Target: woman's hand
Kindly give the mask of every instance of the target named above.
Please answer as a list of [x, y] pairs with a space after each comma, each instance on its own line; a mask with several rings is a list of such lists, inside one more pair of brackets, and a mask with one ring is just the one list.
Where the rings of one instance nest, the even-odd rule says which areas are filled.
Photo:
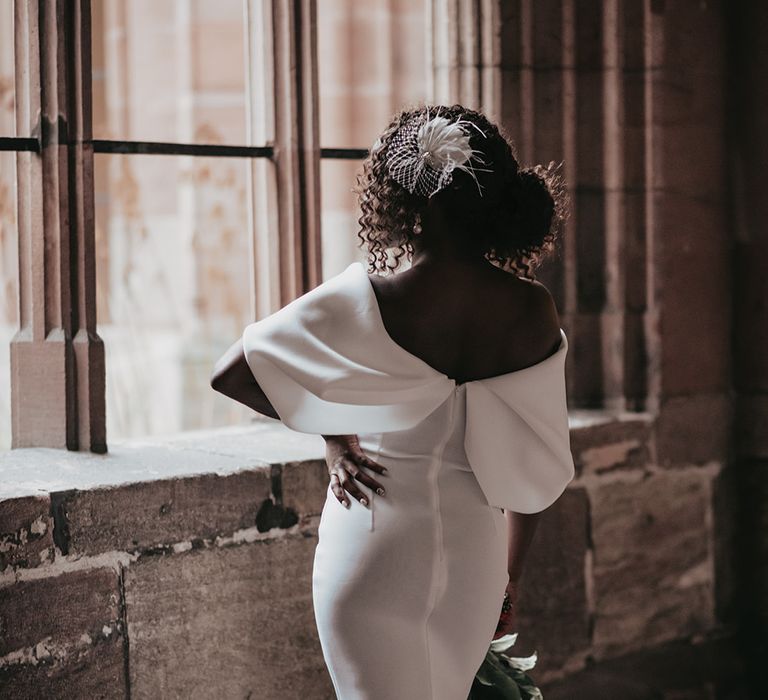
[[517, 616], [516, 618], [518, 591], [518, 581], [510, 579], [506, 589], [512, 607], [506, 612], [501, 612], [500, 617], [493, 639], [496, 639], [505, 635], [517, 632]]
[[347, 491], [364, 505], [368, 505], [368, 499], [358, 487], [354, 481], [356, 480], [374, 490], [378, 495], [384, 495], [385, 491], [383, 486], [361, 468], [366, 467], [382, 475], [388, 474], [386, 468], [365, 455], [360, 447], [357, 435], [322, 435], [326, 442], [326, 461], [330, 477], [330, 483], [332, 491], [336, 497], [345, 507], [349, 507], [349, 502], [345, 491]]

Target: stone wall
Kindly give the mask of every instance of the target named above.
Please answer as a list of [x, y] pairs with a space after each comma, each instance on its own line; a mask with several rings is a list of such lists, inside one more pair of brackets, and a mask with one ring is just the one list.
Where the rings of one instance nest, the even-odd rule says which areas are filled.
[[[186, 697], [333, 698], [317, 635], [311, 597], [312, 560], [327, 483], [322, 440], [265, 420], [252, 427], [180, 435], [164, 441], [119, 443], [105, 456], [40, 449], [15, 450], [0, 456], [0, 689], [0, 697]], [[535, 677], [542, 684], [599, 660], [675, 639], [699, 640], [726, 632], [717, 618], [715, 590], [721, 575], [713, 549], [715, 517], [712, 494], [722, 466], [716, 461], [661, 470], [655, 463], [655, 431], [650, 416], [582, 411], [572, 414], [572, 446], [578, 473], [562, 497], [543, 515], [524, 574], [516, 654], [539, 653]]]

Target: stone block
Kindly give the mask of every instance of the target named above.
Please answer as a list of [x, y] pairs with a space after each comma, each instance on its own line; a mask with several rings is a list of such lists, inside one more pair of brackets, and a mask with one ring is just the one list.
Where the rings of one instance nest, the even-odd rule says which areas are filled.
[[60, 650], [50, 655], [45, 655], [31, 663], [16, 663], [0, 667], [0, 697], [16, 700], [51, 700], [56, 699], [119, 700], [129, 697], [126, 685], [123, 638], [114, 634], [111, 638], [100, 639], [92, 643], [84, 643], [73, 648], [65, 656], [59, 656]]
[[558, 501], [542, 514], [526, 559], [520, 587], [518, 624], [520, 636], [513, 650], [513, 656], [523, 656], [538, 651], [537, 671], [544, 672], [560, 667], [565, 660], [589, 647], [589, 620], [584, 572], [587, 547], [587, 533], [588, 503], [585, 489], [568, 488]]
[[213, 538], [217, 535], [231, 535], [235, 530], [254, 527], [259, 508], [272, 492], [269, 469], [255, 469], [222, 476], [213, 474], [176, 479], [129, 484], [112, 488], [76, 491], [66, 497], [62, 503], [69, 532], [68, 545], [70, 553], [94, 554], [109, 551], [132, 551], [199, 538]]
[[329, 481], [329, 474], [325, 460], [288, 462], [282, 466], [282, 498], [285, 506], [292, 509], [301, 516], [320, 514], [324, 505]]
[[586, 426], [571, 430], [571, 449], [576, 467], [576, 475], [597, 474], [609, 471], [642, 467], [649, 462], [652, 427], [651, 419], [636, 419], [626, 418]]
[[726, 395], [716, 394], [674, 397], [665, 399], [659, 411], [656, 423], [656, 458], [659, 465], [668, 466], [679, 464], [701, 464], [712, 460], [724, 461], [728, 458], [732, 421], [731, 399]]
[[[658, 138], [663, 140], [663, 159], [652, 161], [654, 182], [673, 189], [675, 193], [710, 199], [714, 201], [722, 201], [724, 190], [721, 169], [726, 159], [725, 142], [720, 136], [723, 130], [722, 124], [711, 119], [717, 108], [718, 101], [706, 115], [702, 116], [701, 121], [694, 122], [689, 120], [675, 125], [667, 125], [657, 130]], [[695, 160], [690, 157], [693, 152], [697, 153]]]
[[50, 513], [50, 501], [47, 496], [18, 498], [0, 501], [0, 572], [9, 567], [35, 567], [53, 558], [53, 523]]
[[55, 576], [18, 582], [0, 589], [0, 657], [27, 648], [33, 648], [43, 642], [52, 648], [65, 647], [76, 643], [85, 634], [93, 640], [113, 636], [119, 632], [119, 589], [118, 574], [111, 568], [102, 568], [68, 572]]
[[722, 201], [699, 195], [688, 195], [678, 192], [673, 175], [670, 184], [661, 186], [652, 194], [655, 220], [659, 231], [673, 231], [674, 235], [663, 236], [663, 253], [659, 252], [655, 273], [663, 302], [659, 309], [658, 331], [663, 339], [660, 356], [662, 393], [668, 395], [723, 392], [729, 390], [731, 383], [731, 308], [728, 271], [721, 261], [731, 257], [728, 238], [728, 223], [724, 217]]
[[568, 384], [568, 398], [573, 404], [585, 407], [593, 407], [602, 406], [602, 367], [599, 349], [600, 335], [600, 316], [596, 313], [575, 313], [570, 322], [572, 330], [569, 339], [569, 352], [566, 361], [566, 377]]
[[611, 656], [664, 641], [706, 631], [713, 625], [714, 601], [713, 563], [710, 552], [712, 533], [710, 503], [711, 470], [691, 469], [648, 473], [624, 480], [604, 480], [590, 490], [593, 557], [594, 635], [594, 654], [596, 658]]
[[311, 569], [317, 536], [290, 535], [237, 546], [207, 548], [174, 555], [143, 557], [127, 570], [125, 583], [130, 650], [131, 697], [135, 699], [165, 697], [204, 698], [299, 698], [323, 700], [334, 697], [331, 682], [324, 663], [316, 629], [311, 594]]

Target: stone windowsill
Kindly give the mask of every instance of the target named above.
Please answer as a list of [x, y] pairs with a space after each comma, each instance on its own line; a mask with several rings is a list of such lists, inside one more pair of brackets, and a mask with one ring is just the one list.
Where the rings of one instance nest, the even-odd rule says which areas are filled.
[[[322, 460], [325, 452], [321, 436], [294, 432], [274, 419], [255, 419], [253, 425], [194, 431], [159, 437], [113, 441], [106, 455], [49, 448], [19, 448], [0, 453], [0, 501], [22, 497], [47, 495], [63, 491], [101, 489], [133, 484], [206, 475], [226, 476], [247, 470], [268, 470], [277, 466]], [[647, 463], [649, 456], [652, 419], [651, 414], [582, 409], [570, 412], [571, 445], [576, 465], [576, 476]]]

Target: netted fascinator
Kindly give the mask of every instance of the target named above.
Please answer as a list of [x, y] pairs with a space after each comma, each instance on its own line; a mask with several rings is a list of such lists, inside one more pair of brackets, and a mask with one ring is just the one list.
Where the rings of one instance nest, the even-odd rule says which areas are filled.
[[[470, 159], [487, 166], [482, 157], [482, 151], [470, 147], [470, 126], [475, 127], [484, 138], [484, 132], [472, 121], [460, 119], [454, 122], [439, 115], [439, 108], [438, 114], [431, 118], [427, 109], [426, 115], [418, 115], [402, 125], [390, 140], [387, 151], [386, 160], [389, 175], [409, 192], [429, 198], [449, 184], [453, 178], [453, 170], [459, 169], [471, 174], [482, 197], [482, 190], [474, 171], [479, 170], [491, 172], [491, 168], [478, 168], [471, 165]], [[373, 148], [381, 146], [379, 141]]]

